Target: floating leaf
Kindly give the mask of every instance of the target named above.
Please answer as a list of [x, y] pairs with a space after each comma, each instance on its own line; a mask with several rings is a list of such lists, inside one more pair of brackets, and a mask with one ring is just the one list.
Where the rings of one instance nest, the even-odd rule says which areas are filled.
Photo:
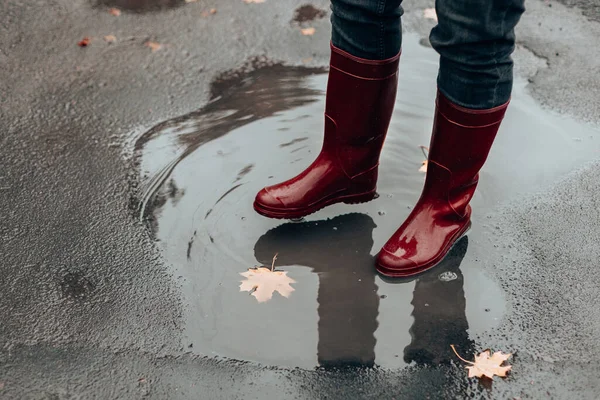
[[314, 27], [308, 27], [310, 28], [305, 28], [301, 29], [302, 34], [308, 36], [314, 35], [314, 34], [316, 30]]
[[429, 150], [428, 147], [423, 146], [419, 146], [421, 149], [426, 160], [422, 161], [422, 164], [420, 168], [419, 167], [419, 172], [423, 172], [425, 173], [427, 172], [428, 160], [428, 154]]
[[271, 268], [263, 267], [251, 268], [247, 271], [239, 274], [247, 278], [240, 285], [240, 291], [248, 291], [256, 298], [258, 302], [265, 302], [271, 299], [274, 292], [276, 291], [286, 298], [295, 290], [290, 284], [296, 282], [288, 276], [286, 271], [274, 271], [274, 264], [277, 256], [275, 254]]
[[495, 376], [506, 377], [506, 374], [511, 370], [512, 366], [508, 365], [506, 366], [502, 366], [503, 363], [510, 358], [512, 354], [505, 354], [499, 351], [491, 354], [490, 350], [486, 350], [478, 355], [475, 355], [475, 361], [473, 362], [463, 359], [456, 351], [453, 344], [451, 346], [453, 350], [459, 359], [472, 365], [466, 367], [469, 371], [468, 377], [476, 377], [480, 378], [485, 377], [492, 379]]

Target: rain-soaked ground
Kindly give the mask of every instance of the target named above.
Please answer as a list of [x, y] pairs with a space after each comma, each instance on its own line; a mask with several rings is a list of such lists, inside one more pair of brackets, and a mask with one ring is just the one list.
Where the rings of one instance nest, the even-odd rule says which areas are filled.
[[[212, 101], [201, 110], [161, 123], [139, 137], [134, 145], [140, 178], [137, 214], [148, 223], [149, 231], [162, 252], [164, 260], [182, 288], [185, 309], [185, 346], [197, 354], [252, 361], [268, 365], [306, 368], [353, 365], [401, 368], [410, 363], [438, 364], [454, 357], [449, 344], [470, 355], [476, 337], [497, 327], [505, 312], [504, 293], [496, 281], [481, 271], [478, 261], [498, 250], [491, 240], [497, 227], [488, 225], [486, 215], [513, 196], [536, 191], [598, 155], [599, 145], [591, 128], [541, 109], [527, 93], [524, 81], [516, 83], [512, 102], [472, 202], [474, 227], [439, 267], [413, 281], [394, 284], [379, 279], [372, 264], [375, 254], [408, 214], [418, 198], [425, 176], [419, 169], [424, 158], [419, 145], [428, 145], [434, 105], [437, 56], [431, 48], [419, 45], [417, 36], [407, 35], [405, 39], [396, 107], [382, 156], [378, 188], [379, 198], [364, 205], [335, 205], [297, 222], [270, 220], [257, 215], [252, 208], [253, 196], [263, 187], [291, 177], [311, 163], [321, 147], [326, 73], [322, 70], [257, 63], [247, 69], [222, 75], [212, 84]], [[272, 300], [261, 304], [247, 292], [240, 292], [241, 273], [256, 265], [269, 265], [277, 253], [276, 266], [296, 281], [289, 299], [275, 293]]]

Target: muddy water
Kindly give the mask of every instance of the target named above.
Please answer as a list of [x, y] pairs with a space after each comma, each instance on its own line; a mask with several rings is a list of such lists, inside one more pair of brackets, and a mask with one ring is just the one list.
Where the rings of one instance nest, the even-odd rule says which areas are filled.
[[[275, 66], [259, 68], [255, 72], [224, 77], [213, 85], [213, 101], [202, 110], [160, 124], [138, 138], [135, 149], [142, 182], [139, 210], [181, 287], [186, 307], [186, 347], [197, 354], [228, 357], [274, 365], [308, 368], [351, 365], [399, 368], [411, 363], [436, 364], [450, 360], [450, 343], [469, 354], [475, 338], [498, 325], [505, 312], [504, 291], [478, 268], [481, 261], [494, 250], [494, 227], [486, 225], [486, 214], [504, 201], [544, 186], [599, 154], [598, 131], [542, 110], [528, 95], [522, 82], [516, 85], [512, 103], [489, 160], [481, 175], [481, 185], [472, 203], [474, 228], [437, 269], [412, 281], [398, 284], [384, 282], [374, 273], [373, 257], [410, 211], [419, 196], [425, 175], [418, 171], [423, 157], [419, 145], [428, 145], [434, 104], [437, 57], [432, 49], [420, 46], [417, 38], [409, 35], [405, 39], [398, 99], [382, 157], [378, 200], [362, 205], [336, 205], [298, 222], [275, 221], [258, 216], [252, 209], [253, 196], [262, 187], [293, 176], [309, 164], [319, 151], [323, 126], [325, 74], [319, 71]], [[275, 253], [279, 253], [276, 265], [290, 272], [295, 290], [288, 299], [275, 294], [272, 300], [263, 304], [239, 289], [240, 273], [255, 265], [269, 265]]]

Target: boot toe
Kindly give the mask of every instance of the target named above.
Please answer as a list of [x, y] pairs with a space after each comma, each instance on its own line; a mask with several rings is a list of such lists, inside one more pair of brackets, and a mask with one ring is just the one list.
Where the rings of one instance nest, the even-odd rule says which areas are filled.
[[262, 207], [272, 209], [280, 209], [285, 208], [285, 204], [280, 200], [268, 192], [267, 188], [263, 188], [257, 195], [255, 201], [256, 204]]
[[397, 256], [383, 248], [377, 256], [377, 262], [376, 269], [382, 274], [388, 276], [396, 276], [409, 275], [419, 270], [419, 266], [415, 262], [410, 259]]

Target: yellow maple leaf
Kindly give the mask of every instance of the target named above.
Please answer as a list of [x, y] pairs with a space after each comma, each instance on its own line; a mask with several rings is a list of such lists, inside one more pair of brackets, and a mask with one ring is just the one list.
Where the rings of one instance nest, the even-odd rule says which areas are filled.
[[477, 355], [475, 355], [475, 361], [473, 362], [466, 360], [459, 356], [452, 344], [451, 346], [457, 356], [463, 361], [472, 365], [466, 367], [469, 371], [468, 377], [476, 377], [480, 378], [485, 376], [491, 379], [496, 375], [502, 377], [506, 377], [506, 374], [511, 370], [512, 366], [508, 365], [506, 366], [502, 366], [503, 363], [510, 358], [512, 354], [505, 354], [499, 351], [492, 354], [488, 349]]
[[277, 255], [273, 257], [273, 263], [270, 269], [266, 267], [249, 268], [248, 271], [239, 274], [247, 278], [240, 285], [240, 291], [248, 291], [256, 298], [258, 302], [265, 302], [271, 299], [274, 292], [276, 291], [286, 298], [295, 290], [290, 284], [296, 282], [287, 275], [287, 271], [274, 271], [274, 265]]

